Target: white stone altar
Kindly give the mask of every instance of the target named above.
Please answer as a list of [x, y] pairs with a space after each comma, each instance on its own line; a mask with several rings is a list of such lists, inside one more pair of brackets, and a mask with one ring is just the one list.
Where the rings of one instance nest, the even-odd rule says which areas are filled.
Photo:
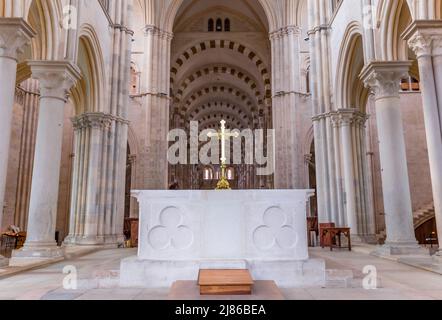
[[322, 260], [309, 260], [307, 236], [306, 207], [308, 200], [314, 193], [310, 190], [258, 190], [236, 191], [135, 191], [131, 194], [138, 199], [140, 207], [139, 249], [138, 256], [125, 259], [121, 264], [120, 282], [121, 287], [143, 287], [147, 288], [168, 287], [178, 280], [197, 280], [199, 269], [249, 269], [255, 280], [273, 280], [281, 287], [292, 287], [319, 286], [325, 283], [325, 265]]

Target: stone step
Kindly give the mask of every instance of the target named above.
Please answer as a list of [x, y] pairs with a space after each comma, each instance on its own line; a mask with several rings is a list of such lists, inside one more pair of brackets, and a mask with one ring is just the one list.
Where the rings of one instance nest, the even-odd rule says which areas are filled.
[[326, 288], [350, 288], [350, 286], [354, 277], [353, 271], [349, 270], [348, 270], [327, 269], [329, 270], [326, 270], [326, 285], [325, 283]]
[[[352, 270], [337, 270], [333, 269], [331, 270], [326, 270], [326, 288], [337, 289], [343, 288], [346, 289], [360, 289], [364, 288], [364, 276], [363, 274], [359, 274], [356, 278]], [[377, 276], [375, 286], [376, 284], [376, 289], [382, 288], [381, 279]], [[374, 289], [372, 288], [365, 288], [366, 289]], [[372, 283], [367, 285], [374, 285]]]
[[95, 272], [94, 272], [91, 278], [82, 279], [80, 274], [78, 282], [78, 289], [86, 290], [99, 289], [114, 289], [119, 287], [120, 275], [120, 270], [100, 270]]

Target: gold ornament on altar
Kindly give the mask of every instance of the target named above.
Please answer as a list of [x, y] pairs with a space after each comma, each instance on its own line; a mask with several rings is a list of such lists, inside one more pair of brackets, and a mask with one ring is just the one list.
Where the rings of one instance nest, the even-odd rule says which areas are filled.
[[222, 119], [221, 124], [221, 131], [217, 133], [209, 133], [208, 136], [210, 138], [218, 138], [221, 142], [221, 175], [220, 179], [217, 184], [216, 190], [231, 190], [229, 182], [226, 176], [226, 160], [227, 162], [226, 153], [226, 141], [230, 140], [231, 137], [238, 138], [240, 133], [230, 133], [226, 132], [226, 121]]

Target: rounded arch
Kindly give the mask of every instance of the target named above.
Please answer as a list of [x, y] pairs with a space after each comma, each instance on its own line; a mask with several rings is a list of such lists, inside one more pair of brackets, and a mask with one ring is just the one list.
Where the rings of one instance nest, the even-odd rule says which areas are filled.
[[23, 2], [14, 0], [10, 1], [6, 0], [0, 0], [0, 16], [9, 17], [21, 17], [26, 20], [35, 32], [35, 36], [31, 39], [31, 45], [26, 47], [24, 52], [19, 57], [19, 62], [17, 74], [17, 83], [20, 83], [31, 77], [32, 73], [26, 62], [28, 60], [58, 60], [63, 53], [62, 38], [62, 31], [59, 23], [62, 16], [62, 9], [60, 0], [49, 1], [45, 0], [35, 0]]
[[254, 103], [252, 98], [246, 93], [236, 87], [225, 84], [215, 84], [217, 85], [205, 86], [201, 87], [194, 91], [191, 95], [186, 97], [183, 101], [182, 108], [181, 110], [187, 112], [185, 113], [190, 114], [198, 101], [204, 100], [206, 97], [210, 100], [217, 96], [224, 97], [231, 97], [231, 100], [236, 102], [237, 105], [241, 108], [242, 112], [244, 112], [252, 117], [256, 110], [253, 110]]
[[33, 0], [27, 2], [24, 11], [24, 16], [27, 21], [36, 32], [38, 34], [31, 40], [31, 51], [29, 54], [28, 58], [35, 60], [56, 60], [62, 57], [62, 30], [59, 22], [62, 20], [62, 5], [60, 0], [51, 1], [45, 0]]
[[208, 50], [215, 49], [227, 49], [243, 55], [254, 65], [255, 65], [262, 77], [264, 84], [266, 87], [266, 96], [271, 96], [271, 78], [269, 69], [264, 61], [257, 52], [242, 44], [231, 40], [207, 40], [193, 45], [180, 54], [176, 59], [171, 68], [171, 84], [175, 83], [179, 69], [187, 62], [191, 60], [199, 54]]
[[[178, 101], [182, 99], [186, 89], [193, 83], [199, 79], [210, 75], [225, 74], [237, 79], [244, 83], [254, 95], [258, 99], [258, 103], [263, 103], [263, 99], [265, 98], [259, 88], [259, 83], [255, 80], [253, 76], [246, 71], [238, 67], [224, 64], [217, 65], [208, 65], [198, 69], [197, 71], [192, 70], [192, 74], [186, 75], [177, 88], [174, 98]], [[270, 90], [270, 87], [266, 87], [266, 89]]]
[[[163, 10], [159, 20], [161, 24], [159, 27], [165, 31], [172, 33], [176, 17], [181, 7], [185, 0], [171, 0], [169, 5]], [[269, 28], [269, 32], [277, 29], [278, 23], [273, 5], [274, 0], [256, 0], [260, 4], [266, 16]]]
[[100, 44], [96, 33], [93, 27], [89, 23], [81, 26], [79, 33], [79, 42], [77, 56], [77, 63], [82, 73], [82, 77], [73, 90], [73, 95], [76, 106], [77, 113], [80, 114], [86, 112], [102, 112], [109, 113], [105, 109], [106, 104], [104, 92], [105, 80], [103, 56]]
[[378, 9], [378, 19], [381, 41], [381, 59], [387, 61], [404, 60], [408, 60], [410, 51], [406, 42], [406, 41], [401, 38], [401, 35], [405, 30], [413, 21], [412, 8], [406, 0], [390, 1], [381, 0], [379, 4]]
[[336, 87], [336, 103], [338, 109], [344, 109], [357, 108], [361, 111], [365, 111], [365, 107], [369, 92], [365, 87], [359, 76], [365, 64], [363, 42], [363, 31], [361, 25], [357, 22], [353, 21], [348, 26], [344, 35], [339, 55], [338, 63], [338, 67], [336, 75], [336, 82], [342, 85]]

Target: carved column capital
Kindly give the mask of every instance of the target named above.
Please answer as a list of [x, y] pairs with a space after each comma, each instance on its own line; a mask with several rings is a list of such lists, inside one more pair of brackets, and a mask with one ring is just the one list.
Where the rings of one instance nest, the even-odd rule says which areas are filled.
[[146, 37], [149, 36], [156, 36], [162, 39], [167, 39], [165, 40], [171, 41], [173, 40], [174, 34], [163, 30], [154, 25], [146, 25], [144, 28], [144, 34]]
[[102, 129], [110, 126], [111, 122], [115, 120], [113, 116], [103, 113], [98, 112], [96, 113], [84, 113], [78, 116], [71, 119], [75, 130], [82, 130], [88, 128], [98, 129]]
[[347, 126], [354, 125], [352, 124], [360, 125], [360, 124], [364, 125], [368, 118], [366, 114], [361, 112], [357, 109], [340, 109], [338, 110], [330, 113], [330, 116], [332, 121], [333, 127], [337, 128]]
[[409, 46], [416, 54], [418, 58], [429, 56], [442, 55], [442, 20], [416, 20], [410, 25], [402, 35], [402, 38], [407, 41]]
[[280, 39], [286, 36], [291, 35], [299, 35], [301, 34], [301, 30], [300, 27], [293, 25], [289, 25], [291, 26], [286, 26], [274, 31], [270, 33], [270, 40], [273, 40]]
[[78, 67], [69, 61], [30, 61], [28, 63], [31, 69], [33, 78], [39, 80], [40, 84], [40, 92], [42, 98], [52, 98], [67, 101], [69, 91], [82, 76]]
[[411, 61], [395, 61], [381, 62], [375, 61], [366, 66], [362, 71], [360, 77], [368, 89], [369, 88], [375, 93], [375, 99], [381, 99], [391, 97], [399, 97], [401, 79], [405, 78], [409, 76], [409, 70], [411, 65]]
[[24, 19], [18, 18], [0, 18], [0, 57], [3, 57], [11, 59], [17, 60], [19, 54], [23, 53], [26, 46], [30, 44], [31, 40], [36, 34], [34, 30], [28, 25]]

